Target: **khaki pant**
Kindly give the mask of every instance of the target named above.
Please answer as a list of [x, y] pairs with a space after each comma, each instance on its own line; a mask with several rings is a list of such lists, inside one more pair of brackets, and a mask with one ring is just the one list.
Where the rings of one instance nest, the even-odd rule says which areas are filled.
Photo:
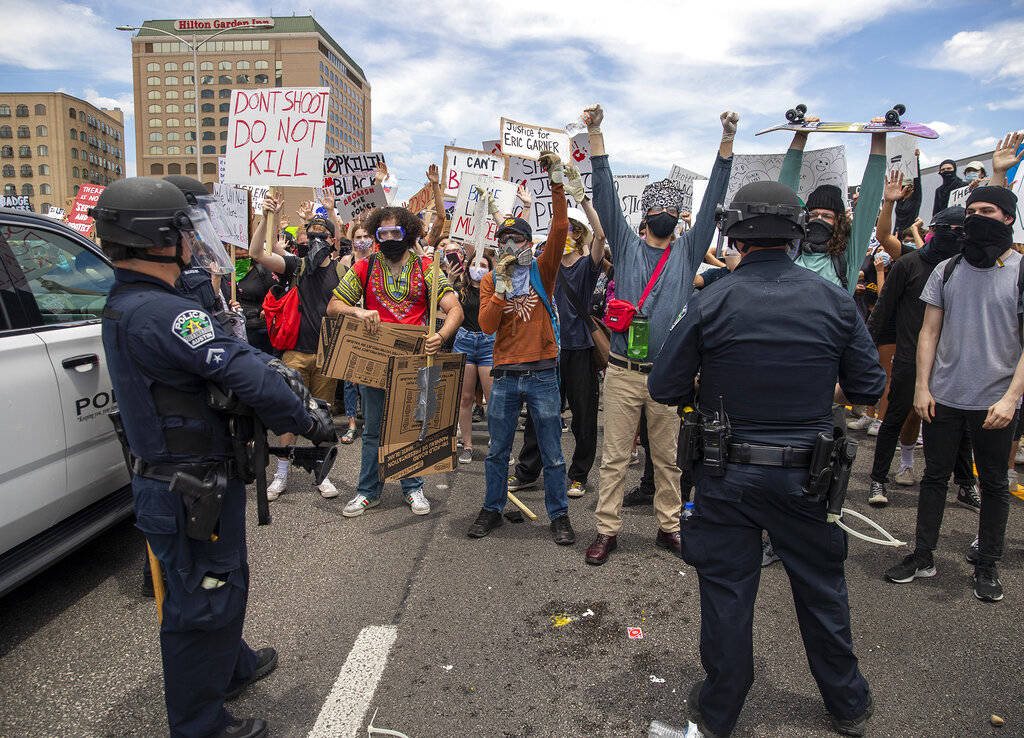
[[292, 350], [286, 350], [281, 357], [282, 363], [300, 373], [305, 384], [314, 398], [323, 400], [333, 405], [335, 398], [337, 379], [326, 377], [319, 372], [316, 367], [316, 355]]
[[680, 472], [676, 460], [680, 420], [675, 408], [652, 401], [647, 386], [647, 375], [609, 364], [604, 385], [604, 431], [599, 496], [596, 511], [598, 533], [608, 535], [617, 535], [622, 526], [621, 515], [624, 479], [642, 410], [646, 413], [656, 489], [654, 503], [659, 526], [665, 532], [678, 532], [681, 507]]

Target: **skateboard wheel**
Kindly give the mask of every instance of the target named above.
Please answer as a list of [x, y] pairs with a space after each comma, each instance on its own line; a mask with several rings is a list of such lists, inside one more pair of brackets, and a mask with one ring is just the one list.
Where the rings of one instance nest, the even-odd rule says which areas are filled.
[[807, 111], [807, 106], [804, 104], [798, 104], [795, 108], [796, 112], [803, 116]]
[[794, 109], [790, 109], [786, 111], [785, 116], [787, 120], [792, 123], [799, 121], [801, 117], [799, 113]]
[[893, 109], [901, 116], [906, 113], [906, 109], [905, 105], [901, 104], [894, 104]]
[[895, 109], [888, 111], [885, 115], [885, 123], [888, 125], [898, 125], [900, 122], [899, 115]]

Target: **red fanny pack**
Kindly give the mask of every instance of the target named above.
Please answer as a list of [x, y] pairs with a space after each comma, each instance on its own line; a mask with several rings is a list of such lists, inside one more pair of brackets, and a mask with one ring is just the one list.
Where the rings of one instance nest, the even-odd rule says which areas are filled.
[[627, 331], [634, 317], [642, 307], [662, 271], [671, 251], [671, 245], [665, 250], [644, 290], [638, 305], [635, 306], [627, 300], [615, 299], [608, 301], [604, 323], [612, 332], [623, 333]]
[[279, 296], [281, 285], [275, 285], [266, 295], [262, 305], [267, 325], [269, 341], [274, 348], [280, 350], [289, 350], [294, 349], [298, 338], [300, 322], [298, 288], [292, 287]]

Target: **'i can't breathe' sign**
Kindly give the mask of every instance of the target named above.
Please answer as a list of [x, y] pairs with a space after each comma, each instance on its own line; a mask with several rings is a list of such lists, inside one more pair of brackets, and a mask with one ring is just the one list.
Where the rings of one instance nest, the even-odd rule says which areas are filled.
[[265, 90], [232, 90], [229, 128], [226, 155], [225, 181], [238, 185], [294, 186], [314, 187], [321, 184], [326, 138], [329, 88], [276, 88]]

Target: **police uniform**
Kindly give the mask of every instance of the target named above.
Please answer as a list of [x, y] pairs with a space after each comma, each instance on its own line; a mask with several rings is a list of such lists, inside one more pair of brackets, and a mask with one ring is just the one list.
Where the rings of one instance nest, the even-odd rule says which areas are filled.
[[872, 405], [882, 394], [886, 380], [870, 336], [849, 293], [794, 263], [782, 248], [747, 252], [735, 272], [693, 295], [669, 334], [649, 378], [649, 393], [660, 403], [683, 406], [694, 404], [697, 372], [702, 415], [723, 408], [733, 431], [725, 476], [714, 476], [699, 462], [694, 465], [695, 513], [682, 521], [682, 556], [698, 572], [701, 601], [701, 659], [708, 676], [691, 700], [691, 711], [700, 715], [702, 728], [722, 737], [731, 733], [753, 680], [752, 621], [760, 574], [762, 530], [767, 531], [790, 577], [799, 624], [811, 669], [830, 715], [841, 721], [851, 721], [870, 713], [870, 693], [853, 652], [844, 564], [847, 553], [846, 533], [826, 519], [826, 499], [807, 494], [809, 457], [819, 432], [832, 436], [832, 404], [836, 377], [850, 402]]

